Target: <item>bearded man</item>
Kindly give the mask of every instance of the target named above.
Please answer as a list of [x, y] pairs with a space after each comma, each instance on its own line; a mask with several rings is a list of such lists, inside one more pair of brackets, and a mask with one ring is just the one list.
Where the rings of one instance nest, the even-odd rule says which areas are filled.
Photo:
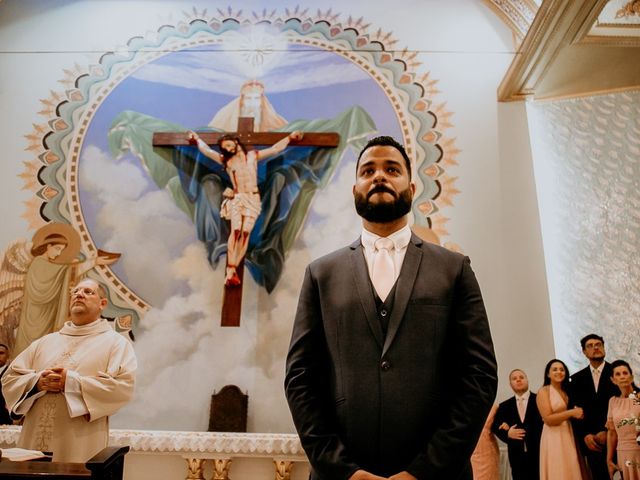
[[299, 300], [286, 364], [285, 391], [295, 425], [311, 465], [311, 479], [354, 480], [471, 479], [470, 457], [497, 392], [496, 364], [488, 322], [480, 290], [467, 257], [426, 242], [412, 234], [407, 222], [416, 185], [411, 180], [411, 163], [403, 146], [389, 136], [371, 139], [359, 155], [353, 189], [356, 210], [362, 218], [362, 236], [351, 245], [314, 261], [307, 268]]
[[251, 232], [261, 211], [261, 202], [258, 186], [257, 173], [258, 161], [264, 160], [274, 156], [286, 149], [291, 140], [298, 141], [303, 138], [303, 133], [299, 131], [293, 132], [270, 147], [264, 149], [247, 151], [238, 138], [230, 135], [224, 135], [218, 139], [219, 152], [212, 149], [193, 131], [189, 131], [187, 140], [196, 145], [202, 154], [223, 166], [234, 188], [228, 188], [223, 192], [224, 200], [221, 206], [220, 216], [230, 221], [231, 231], [227, 245], [227, 262], [225, 280], [226, 285], [238, 286], [241, 282], [236, 269], [246, 254]]

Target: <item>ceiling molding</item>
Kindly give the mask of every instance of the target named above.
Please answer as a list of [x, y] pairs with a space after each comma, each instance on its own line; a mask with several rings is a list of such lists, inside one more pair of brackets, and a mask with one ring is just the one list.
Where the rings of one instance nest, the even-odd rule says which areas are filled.
[[529, 29], [536, 14], [538, 7], [533, 0], [482, 0], [482, 2], [496, 14], [512, 31], [516, 45], [519, 45]]
[[582, 44], [587, 44], [623, 47], [640, 47], [640, 36], [622, 36], [600, 35], [589, 34], [579, 41]]
[[[622, 52], [614, 47], [633, 45], [633, 41], [613, 37], [603, 46], [593, 45], [597, 42], [603, 42], [602, 38], [594, 39], [588, 35], [608, 0], [543, 0], [534, 20], [498, 89], [498, 97], [500, 101], [512, 101], [532, 97], [543, 97], [581, 94], [587, 91], [599, 91], [622, 88], [631, 88], [634, 84], [634, 77], [638, 69], [637, 62], [629, 61], [624, 70], [619, 67]], [[635, 51], [627, 49], [624, 53], [634, 59]], [[613, 68], [616, 72], [615, 76], [605, 74]]]

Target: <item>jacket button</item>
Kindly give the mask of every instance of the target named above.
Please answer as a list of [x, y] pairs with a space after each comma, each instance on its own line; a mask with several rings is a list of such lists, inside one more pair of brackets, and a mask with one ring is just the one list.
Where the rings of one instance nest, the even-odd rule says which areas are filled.
[[387, 360], [383, 360], [380, 365], [382, 370], [385, 371], [389, 370], [391, 368], [391, 364]]
[[388, 313], [386, 309], [382, 309], [380, 312], [380, 314], [382, 317], [386, 317]]

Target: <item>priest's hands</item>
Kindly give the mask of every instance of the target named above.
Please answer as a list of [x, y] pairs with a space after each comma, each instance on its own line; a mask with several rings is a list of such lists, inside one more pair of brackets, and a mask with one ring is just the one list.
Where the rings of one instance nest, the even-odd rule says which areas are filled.
[[35, 388], [39, 391], [45, 391], [53, 393], [59, 393], [64, 391], [66, 379], [66, 369], [58, 367], [42, 371]]

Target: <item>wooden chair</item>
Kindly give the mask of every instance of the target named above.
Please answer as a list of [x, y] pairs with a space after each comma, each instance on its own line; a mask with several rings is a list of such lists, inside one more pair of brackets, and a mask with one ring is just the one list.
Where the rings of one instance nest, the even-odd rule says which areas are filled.
[[221, 389], [219, 393], [212, 395], [210, 413], [209, 427], [207, 431], [214, 432], [247, 432], [247, 426], [248, 395], [243, 394], [241, 390], [235, 385], [227, 385]]

